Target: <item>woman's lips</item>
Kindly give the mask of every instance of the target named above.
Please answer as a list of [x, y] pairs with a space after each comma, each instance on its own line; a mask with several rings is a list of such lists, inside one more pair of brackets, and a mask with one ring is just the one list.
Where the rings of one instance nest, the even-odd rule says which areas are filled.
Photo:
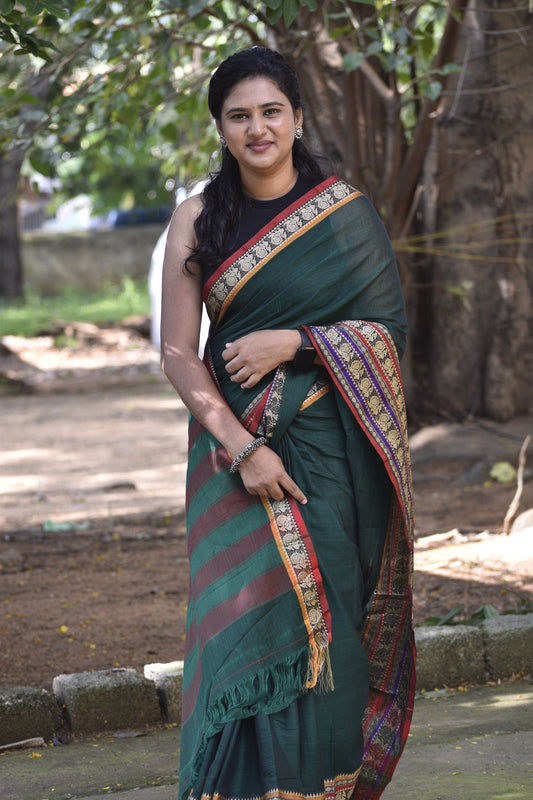
[[255, 152], [262, 152], [266, 150], [271, 146], [271, 142], [267, 141], [262, 141], [258, 142], [253, 142], [247, 145], [247, 147]]

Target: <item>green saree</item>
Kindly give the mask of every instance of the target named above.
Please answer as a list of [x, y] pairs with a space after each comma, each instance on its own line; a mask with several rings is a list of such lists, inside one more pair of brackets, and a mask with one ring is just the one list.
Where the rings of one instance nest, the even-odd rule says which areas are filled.
[[[264, 798], [377, 800], [389, 781], [408, 734], [414, 689], [414, 642], [411, 622], [412, 512], [406, 421], [397, 355], [404, 348], [406, 330], [402, 297], [390, 243], [369, 201], [338, 178], [330, 178], [300, 198], [222, 264], [205, 286], [204, 297], [212, 325], [205, 359], [214, 381], [237, 417], [256, 435], [265, 435], [309, 500], [303, 507], [287, 496], [283, 501], [264, 500], [247, 494], [238, 475], [229, 474], [230, 456], [198, 422], [191, 418], [187, 486], [187, 525], [191, 583], [186, 636], [179, 798]], [[249, 391], [230, 381], [221, 355], [226, 343], [257, 329], [292, 328], [304, 324], [323, 364], [301, 374], [285, 363]]]

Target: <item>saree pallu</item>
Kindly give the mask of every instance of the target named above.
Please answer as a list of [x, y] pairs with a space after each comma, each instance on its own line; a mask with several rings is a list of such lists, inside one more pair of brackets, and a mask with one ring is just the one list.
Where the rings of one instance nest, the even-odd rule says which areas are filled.
[[[309, 501], [303, 507], [289, 496], [279, 502], [248, 495], [238, 474], [230, 474], [231, 457], [200, 423], [191, 418], [186, 502], [190, 579], [183, 695], [180, 798], [317, 798], [377, 800], [389, 781], [407, 738], [414, 694], [414, 640], [411, 620], [412, 506], [406, 419], [397, 355], [404, 348], [406, 330], [403, 301], [390, 243], [376, 214], [366, 198], [337, 178], [330, 178], [299, 199], [228, 259], [205, 286], [204, 298], [212, 323], [206, 355], [208, 370], [235, 414], [252, 433], [265, 436]], [[323, 363], [302, 374], [285, 363], [249, 391], [230, 381], [221, 353], [226, 343], [257, 329], [292, 328], [304, 325]]]

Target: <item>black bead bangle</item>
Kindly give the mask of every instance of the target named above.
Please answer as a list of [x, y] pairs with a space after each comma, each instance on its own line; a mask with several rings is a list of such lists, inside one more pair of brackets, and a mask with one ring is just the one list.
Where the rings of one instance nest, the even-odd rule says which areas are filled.
[[240, 453], [234, 458], [230, 467], [230, 473], [235, 474], [238, 470], [239, 466], [242, 462], [245, 459], [261, 446], [267, 444], [267, 438], [263, 436], [255, 439], [246, 445]]

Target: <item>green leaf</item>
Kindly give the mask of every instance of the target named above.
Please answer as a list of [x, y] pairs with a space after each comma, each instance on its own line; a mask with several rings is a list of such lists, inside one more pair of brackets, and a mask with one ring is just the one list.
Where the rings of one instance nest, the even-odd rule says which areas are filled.
[[383, 49], [383, 43], [380, 41], [375, 41], [370, 44], [366, 49], [366, 56], [368, 57], [380, 53]]
[[177, 142], [179, 138], [179, 131], [177, 125], [174, 123], [170, 122], [160, 127], [160, 133], [163, 138], [169, 141]]
[[287, 28], [293, 23], [296, 18], [298, 14], [299, 8], [299, 0], [283, 0], [283, 16], [285, 24]]
[[12, 44], [17, 44], [17, 41], [13, 35], [9, 26], [4, 23], [0, 23], [0, 38], [3, 40]]
[[495, 462], [492, 467], [489, 474], [492, 479], [500, 483], [506, 484], [512, 482], [516, 479], [517, 473], [514, 467], [508, 462]]
[[265, 5], [270, 9], [276, 10], [282, 8], [282, 0], [265, 0]]
[[8, 15], [15, 7], [15, 0], [0, 0], [0, 14], [4, 16]]
[[450, 624], [454, 617], [463, 611], [464, 607], [464, 604], [460, 604], [454, 608], [444, 616], [440, 618], [436, 624], [437, 626], [441, 626], [445, 625]]
[[269, 24], [274, 25], [281, 17], [283, 13], [283, 8], [280, 2], [279, 7], [275, 8], [267, 8], [266, 12], [266, 16]]
[[36, 172], [48, 177], [50, 176], [52, 171], [50, 161], [42, 160], [36, 155], [31, 155], [29, 159], [30, 163], [32, 167]]
[[436, 100], [440, 96], [442, 89], [442, 83], [439, 81], [431, 81], [426, 89], [425, 93], [428, 98], [432, 100]]
[[335, 40], [350, 33], [352, 27], [348, 25], [343, 27], [337, 27], [330, 31], [329, 35], [332, 40]]
[[421, 39], [420, 44], [423, 56], [426, 58], [430, 58], [433, 54], [436, 47], [434, 37], [431, 35], [426, 35]]
[[36, 104], [40, 102], [39, 98], [38, 98], [31, 94], [27, 92], [26, 92], [18, 98], [18, 102], [21, 103]]
[[351, 72], [357, 69], [364, 60], [366, 54], [359, 52], [355, 53], [349, 53], [344, 56], [342, 60], [342, 64], [345, 71]]
[[400, 45], [406, 45], [408, 38], [408, 29], [402, 26], [397, 29], [392, 31], [390, 35], [394, 42]]
[[494, 618], [499, 616], [499, 612], [490, 604], [485, 604], [472, 614], [471, 619], [475, 621], [482, 621], [488, 619]]
[[66, 3], [53, 2], [53, 0], [42, 0], [41, 4], [45, 10], [59, 18], [64, 19], [68, 19], [69, 15], [69, 11], [68, 4]]
[[42, 10], [42, 4], [36, 0], [26, 0], [25, 5], [27, 14], [31, 17], [36, 16], [40, 14]]

